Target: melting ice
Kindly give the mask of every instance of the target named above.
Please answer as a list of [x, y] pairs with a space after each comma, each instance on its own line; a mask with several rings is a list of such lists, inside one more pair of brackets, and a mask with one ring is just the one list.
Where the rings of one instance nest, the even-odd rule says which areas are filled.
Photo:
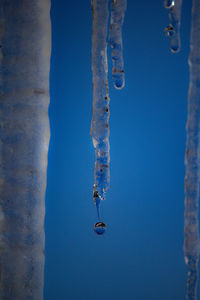
[[106, 0], [92, 0], [92, 18], [93, 22], [92, 37], [92, 61], [93, 83], [93, 104], [91, 130], [92, 139], [95, 150], [95, 167], [94, 174], [95, 180], [93, 190], [93, 196], [97, 209], [98, 218], [100, 221], [100, 215], [99, 211], [100, 207], [100, 203], [105, 197], [105, 192], [109, 189], [110, 175], [110, 171], [109, 167], [110, 159], [109, 130], [109, 120], [110, 112], [109, 105], [110, 101], [107, 74], [108, 74], [107, 51], [108, 43], [107, 43], [109, 31], [109, 38], [112, 51], [112, 55], [113, 69], [112, 74], [114, 85], [118, 90], [124, 87], [124, 65], [122, 51], [122, 27], [126, 6], [126, 0], [112, 0], [110, 7], [111, 14], [110, 21], [110, 30], [108, 30], [109, 10], [110, 1]]
[[168, 11], [169, 21], [170, 25], [165, 28], [165, 32], [168, 37], [169, 35], [170, 41], [170, 48], [172, 52], [178, 52], [180, 49], [180, 24], [181, 14], [182, 0], [165, 0], [164, 2], [164, 6]]

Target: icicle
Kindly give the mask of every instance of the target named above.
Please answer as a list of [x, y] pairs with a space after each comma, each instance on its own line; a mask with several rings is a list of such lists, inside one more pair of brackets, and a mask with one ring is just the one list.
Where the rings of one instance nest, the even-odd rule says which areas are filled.
[[[110, 180], [109, 169], [110, 156], [109, 147], [109, 102], [110, 102], [108, 90], [108, 85], [107, 74], [108, 70], [107, 61], [107, 36], [108, 14], [108, 0], [92, 0], [93, 25], [92, 36], [92, 60], [93, 82], [93, 106], [91, 130], [91, 134], [95, 151], [95, 181], [93, 193], [95, 203], [100, 200], [104, 199], [104, 195], [109, 186], [109, 178]], [[98, 203], [97, 207], [98, 211], [100, 203]]]
[[[110, 174], [109, 166], [110, 160], [109, 131], [109, 104], [110, 100], [109, 97], [107, 73], [108, 73], [107, 54], [108, 12], [108, 0], [92, 0], [92, 14], [93, 20], [92, 43], [92, 60], [93, 82], [93, 112], [91, 128], [91, 134], [95, 151], [95, 181], [93, 191], [93, 197], [96, 205], [98, 218], [100, 222], [100, 203], [105, 197], [105, 191], [109, 188]], [[113, 0], [111, 6], [111, 16], [110, 37], [110, 41], [112, 49], [113, 71], [113, 78], [115, 87], [119, 89], [123, 88], [124, 84], [124, 67], [122, 51], [122, 36], [121, 38], [123, 20], [126, 8], [126, 0]], [[99, 234], [104, 233], [106, 225], [102, 222], [95, 223], [95, 232]]]
[[51, 43], [50, 10], [50, 0], [44, 0], [23, 0], [13, 1], [1, 0], [0, 6], [0, 99], [0, 220], [0, 299], [4, 300], [8, 299], [19, 300], [32, 299], [43, 300], [44, 250], [44, 224], [47, 154], [49, 142], [49, 120], [48, 116], [49, 96], [49, 74]]
[[122, 32], [122, 27], [124, 19], [124, 17], [126, 9], [126, 0], [112, 0], [111, 5], [111, 11], [110, 32], [110, 42], [112, 50], [112, 59], [113, 65], [112, 76], [114, 85], [116, 89], [121, 89], [124, 87], [125, 83], [124, 65], [123, 56]]
[[188, 116], [186, 128], [187, 134], [185, 162], [186, 171], [185, 180], [185, 203], [184, 226], [184, 252], [186, 265], [188, 269], [188, 277], [186, 294], [188, 300], [193, 300], [197, 299], [196, 293], [197, 293], [198, 270], [199, 252], [199, 225], [198, 218], [199, 196], [200, 164], [200, 0], [193, 0], [191, 33], [190, 50], [189, 62], [190, 70], [190, 81], [188, 101]]
[[170, 38], [170, 48], [173, 53], [178, 52], [180, 49], [180, 24], [181, 14], [182, 0], [165, 0], [164, 2], [164, 6], [169, 12], [168, 11], [169, 19], [169, 26], [166, 27], [165, 30], [166, 35]]

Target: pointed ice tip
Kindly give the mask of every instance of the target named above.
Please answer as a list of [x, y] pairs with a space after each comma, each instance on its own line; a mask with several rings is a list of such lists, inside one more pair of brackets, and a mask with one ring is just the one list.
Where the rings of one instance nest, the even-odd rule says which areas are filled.
[[102, 222], [97, 222], [94, 226], [94, 232], [98, 235], [103, 235], [105, 233], [106, 229], [106, 224]]

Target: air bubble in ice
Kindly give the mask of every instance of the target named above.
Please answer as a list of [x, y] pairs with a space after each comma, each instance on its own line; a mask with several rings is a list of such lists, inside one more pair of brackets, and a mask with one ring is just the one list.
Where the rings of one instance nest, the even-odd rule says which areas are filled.
[[165, 32], [166, 36], [171, 37], [175, 34], [175, 31], [173, 26], [168, 26], [165, 28]]

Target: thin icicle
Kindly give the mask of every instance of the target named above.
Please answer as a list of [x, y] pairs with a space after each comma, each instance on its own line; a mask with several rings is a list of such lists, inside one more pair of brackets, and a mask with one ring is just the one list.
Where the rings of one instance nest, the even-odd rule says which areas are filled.
[[93, 82], [93, 111], [91, 129], [91, 134], [95, 151], [95, 181], [93, 194], [95, 203], [98, 202], [97, 198], [101, 200], [104, 198], [104, 192], [108, 189], [110, 176], [109, 171], [110, 154], [109, 149], [109, 103], [110, 101], [108, 91], [108, 85], [107, 74], [108, 70], [107, 61], [107, 36], [108, 14], [108, 0], [92, 0], [93, 23], [92, 40], [92, 60]]
[[187, 136], [185, 160], [186, 171], [185, 180], [185, 204], [184, 227], [184, 252], [186, 265], [188, 269], [188, 278], [186, 294], [188, 300], [197, 300], [196, 292], [197, 294], [198, 271], [199, 249], [199, 225], [198, 218], [199, 196], [199, 186], [200, 172], [199, 174], [200, 162], [200, 0], [193, 0], [192, 17], [190, 51], [189, 61], [190, 71], [190, 81], [188, 103], [188, 116], [186, 129], [187, 131]]
[[112, 0], [111, 5], [111, 11], [110, 32], [110, 42], [112, 50], [112, 59], [113, 65], [112, 76], [114, 85], [116, 89], [121, 89], [124, 87], [125, 83], [124, 65], [123, 54], [122, 32], [122, 25], [123, 25], [126, 8], [127, 5], [126, 0]]
[[181, 14], [182, 0], [165, 0], [164, 3], [164, 7], [169, 10], [169, 14], [168, 12], [169, 17], [169, 21], [170, 25], [165, 28], [166, 35], [169, 36], [170, 40], [170, 50], [175, 53], [175, 52], [179, 52], [180, 48], [180, 26]]

